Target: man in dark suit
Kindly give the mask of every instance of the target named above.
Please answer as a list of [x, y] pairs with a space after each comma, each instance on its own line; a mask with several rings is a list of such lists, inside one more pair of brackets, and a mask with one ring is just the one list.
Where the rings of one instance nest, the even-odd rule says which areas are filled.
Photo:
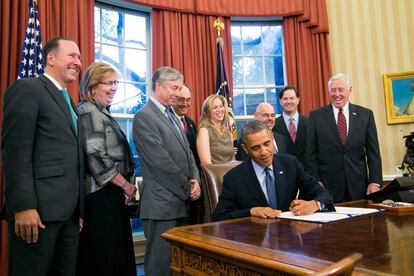
[[[258, 105], [254, 114], [254, 119], [262, 122], [266, 124], [268, 128], [272, 133], [274, 138], [273, 141], [274, 149], [274, 153], [288, 153], [287, 143], [287, 139], [282, 135], [273, 131], [275, 124], [275, 118], [276, 116], [274, 108], [271, 104], [264, 102]], [[238, 149], [236, 155], [236, 160], [244, 161], [249, 158], [248, 154], [243, 150], [242, 145], [241, 139], [239, 139], [238, 145]]]
[[4, 100], [4, 114], [2, 138], [2, 157], [5, 181], [5, 205], [9, 227], [10, 251], [9, 265], [10, 275], [76, 275], [76, 260], [79, 232], [82, 224], [80, 218], [83, 207], [84, 190], [83, 179], [83, 153], [78, 131], [76, 109], [68, 97], [65, 101], [66, 86], [70, 83], [76, 81], [81, 68], [81, 55], [75, 42], [65, 38], [55, 38], [46, 43], [43, 52], [46, 66], [44, 75], [36, 78], [28, 78], [17, 80], [7, 89]]
[[374, 117], [372, 111], [363, 107], [349, 103], [349, 97], [352, 91], [352, 86], [349, 76], [342, 74], [336, 74], [330, 78], [328, 83], [329, 95], [332, 103], [310, 112], [307, 141], [307, 170], [325, 186], [332, 194], [335, 202], [363, 199], [365, 195], [378, 191], [382, 182], [382, 176], [381, 159]]
[[201, 192], [199, 181], [199, 173], [187, 140], [179, 122], [175, 117], [171, 108], [175, 103], [183, 82], [183, 75], [175, 69], [168, 67], [160, 67], [154, 73], [152, 79], [152, 86], [153, 94], [145, 106], [134, 116], [133, 129], [133, 139], [142, 163], [143, 181], [140, 190], [140, 204], [139, 215], [143, 222], [146, 241], [144, 270], [146, 275], [170, 275], [171, 251], [170, 244], [159, 235], [174, 227], [188, 224], [188, 207], [189, 201], [199, 199]]
[[287, 141], [287, 153], [296, 156], [303, 166], [305, 166], [306, 158], [306, 138], [308, 118], [298, 113], [298, 105], [300, 101], [300, 97], [298, 89], [294, 86], [285, 86], [279, 96], [281, 105], [283, 109], [283, 113], [276, 120], [274, 131], [284, 136]]
[[198, 167], [200, 163], [198, 156], [196, 148], [196, 139], [197, 129], [194, 121], [187, 115], [191, 104], [192, 99], [191, 92], [187, 85], [184, 84], [178, 94], [176, 103], [173, 107], [174, 112], [181, 124], [185, 133], [195, 160]]
[[[190, 107], [192, 98], [190, 89], [184, 83], [181, 89], [178, 94], [177, 100], [173, 108], [174, 113], [177, 117], [181, 124], [186, 135], [188, 141], [197, 166], [199, 168], [200, 163], [196, 147], [196, 138], [197, 130], [194, 121], [187, 115]], [[201, 220], [204, 214], [203, 199], [203, 195], [199, 199], [190, 202], [189, 215], [189, 224], [194, 224], [201, 223]]]
[[[258, 121], [252, 121], [247, 124], [242, 133], [243, 148], [249, 153], [250, 159], [228, 172], [223, 179], [223, 189], [216, 208], [213, 214], [213, 220], [221, 220], [240, 217], [253, 216], [265, 218], [275, 218], [283, 211], [291, 210], [296, 215], [305, 215], [320, 211], [329, 211], [334, 210], [331, 197], [327, 189], [321, 187], [315, 179], [304, 171], [303, 167], [294, 156], [282, 154], [273, 155], [273, 138], [267, 126]], [[300, 190], [299, 199], [297, 198]]]

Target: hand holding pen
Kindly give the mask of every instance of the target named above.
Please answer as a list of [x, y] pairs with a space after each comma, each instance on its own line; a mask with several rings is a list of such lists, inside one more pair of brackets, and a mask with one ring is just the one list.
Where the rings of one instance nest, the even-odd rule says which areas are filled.
[[311, 201], [307, 201], [299, 199], [300, 192], [299, 188], [296, 195], [296, 198], [291, 202], [289, 210], [296, 216], [307, 215], [311, 214], [317, 211], [318, 207], [316, 201], [312, 200]]

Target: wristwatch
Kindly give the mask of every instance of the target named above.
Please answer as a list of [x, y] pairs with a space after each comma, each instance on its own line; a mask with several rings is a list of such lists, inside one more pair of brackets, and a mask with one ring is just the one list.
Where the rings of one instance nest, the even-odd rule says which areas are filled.
[[316, 203], [318, 208], [318, 211], [320, 211], [324, 210], [325, 206], [325, 204], [319, 201], [315, 200]]

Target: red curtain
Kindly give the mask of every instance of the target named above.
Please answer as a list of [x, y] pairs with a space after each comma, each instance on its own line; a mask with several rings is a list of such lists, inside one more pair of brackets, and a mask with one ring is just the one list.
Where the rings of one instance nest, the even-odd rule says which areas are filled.
[[[162, 10], [154, 9], [152, 15], [152, 31], [153, 39], [152, 43], [153, 55], [153, 68], [154, 70], [161, 66], [170, 66], [175, 68], [184, 74], [185, 81], [191, 89], [193, 99], [190, 110], [189, 116], [197, 121], [200, 114], [203, 101], [207, 96], [215, 93], [216, 73], [217, 55], [216, 44], [217, 32], [213, 29], [214, 16], [199, 15]], [[224, 21], [226, 26], [225, 31], [222, 35], [224, 43], [224, 59], [228, 80], [231, 85], [232, 82], [231, 67], [231, 48], [230, 21], [228, 17]]]
[[[83, 70], [94, 61], [94, 20], [93, 16], [94, 6], [94, 0], [38, 0], [39, 12], [39, 17], [42, 35], [43, 45], [48, 40], [56, 36], [65, 36], [73, 40], [78, 43], [83, 59]], [[2, 0], [0, 3], [0, 12], [1, 16], [0, 25], [0, 45], [1, 49], [0, 62], [0, 121], [2, 121], [3, 115], [3, 103], [4, 93], [8, 86], [17, 78], [17, 74], [27, 21], [29, 4], [29, 0]], [[1, 240], [0, 253], [0, 276], [6, 276], [8, 272], [8, 244], [7, 225], [3, 220], [0, 226], [0, 236]], [[78, 84], [72, 84], [68, 90], [75, 102], [79, 102]], [[0, 203], [3, 203], [3, 179], [1, 176], [0, 181]]]

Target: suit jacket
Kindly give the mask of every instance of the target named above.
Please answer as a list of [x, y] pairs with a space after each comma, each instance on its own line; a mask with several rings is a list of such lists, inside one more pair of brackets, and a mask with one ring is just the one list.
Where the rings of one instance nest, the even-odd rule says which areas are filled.
[[309, 118], [307, 142], [307, 170], [325, 185], [329, 190], [333, 196], [335, 202], [344, 200], [346, 186], [351, 200], [357, 200], [365, 197], [368, 183], [382, 183], [382, 176], [381, 159], [377, 134], [374, 118], [372, 111], [363, 107], [357, 105], [349, 104], [349, 129], [345, 146], [342, 145], [338, 132], [333, 111], [332, 105], [329, 104], [311, 112]]
[[[255, 173], [251, 160], [249, 159], [231, 170], [223, 177], [223, 189], [219, 197], [218, 203], [213, 215], [213, 220], [220, 220], [250, 216], [250, 209], [254, 207], [268, 207], [269, 205]], [[304, 171], [303, 167], [294, 156], [283, 154], [274, 155], [273, 164], [273, 168], [275, 179], [277, 202], [277, 209], [284, 211], [288, 211], [291, 201], [295, 199], [298, 189], [300, 189], [300, 199], [309, 200], [317, 200], [325, 204], [328, 210], [333, 210], [332, 198], [327, 189], [321, 187], [315, 179]]]
[[[286, 138], [283, 136], [277, 133], [273, 132], [273, 133], [278, 150], [277, 154], [284, 154], [288, 153], [287, 143], [288, 143]], [[249, 159], [250, 158], [248, 154], [245, 152], [241, 146], [241, 137], [238, 142], [238, 147], [236, 155], [236, 160], [244, 161]]]
[[191, 150], [193, 154], [197, 166], [198, 168], [200, 163], [196, 147], [196, 141], [197, 129], [195, 123], [190, 117], [186, 116], [185, 115], [185, 120], [188, 126], [188, 133], [186, 134], [190, 147]]
[[[145, 106], [134, 116], [133, 129], [133, 139], [142, 163], [143, 181], [140, 190], [140, 207], [139, 214], [141, 219], [166, 220], [170, 220], [187, 216], [187, 210], [189, 199], [190, 188], [189, 179], [195, 179], [199, 180], [199, 173], [188, 143], [180, 126], [180, 129], [183, 139], [168, 119], [155, 104], [152, 100], [149, 100]], [[176, 124], [180, 124], [177, 119]]]
[[[17, 80], [7, 89], [4, 100], [4, 114], [2, 138], [2, 156], [4, 172], [6, 206], [9, 218], [13, 220], [13, 212], [36, 208], [42, 221], [65, 221], [78, 209], [82, 213], [83, 209], [84, 189], [84, 176], [83, 153], [81, 140], [75, 130], [69, 109], [62, 94], [54, 84], [44, 75], [37, 78]], [[76, 107], [72, 104], [76, 113]]]
[[294, 143], [292, 140], [285, 122], [283, 116], [279, 116], [276, 120], [275, 126], [273, 130], [277, 133], [281, 134], [286, 138], [287, 142], [287, 153], [291, 154], [297, 157], [304, 167], [306, 163], [306, 138], [307, 132], [308, 118], [299, 114], [298, 126], [297, 128], [296, 139]]

